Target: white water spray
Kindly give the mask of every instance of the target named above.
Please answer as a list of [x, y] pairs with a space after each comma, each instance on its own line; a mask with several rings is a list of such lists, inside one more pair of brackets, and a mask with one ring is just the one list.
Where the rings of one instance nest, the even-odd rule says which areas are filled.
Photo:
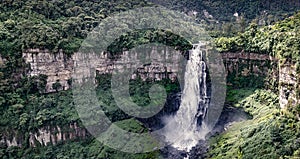
[[206, 127], [206, 123], [204, 121], [207, 111], [209, 103], [209, 99], [207, 89], [206, 73], [205, 52], [201, 50], [201, 44], [196, 45], [194, 49], [190, 51], [190, 58], [187, 63], [186, 67], [185, 76], [184, 89], [181, 98], [181, 104], [178, 110], [174, 116], [167, 118], [166, 122], [167, 126], [166, 132], [164, 132], [167, 141], [171, 143], [176, 148], [188, 152], [197, 144], [200, 139], [204, 139], [208, 131]]

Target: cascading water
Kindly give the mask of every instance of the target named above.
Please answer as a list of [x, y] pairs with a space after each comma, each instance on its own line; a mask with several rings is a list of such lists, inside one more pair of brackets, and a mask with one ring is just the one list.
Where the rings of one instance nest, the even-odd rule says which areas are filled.
[[174, 116], [167, 118], [166, 125], [168, 131], [164, 132], [165, 137], [168, 142], [172, 143], [172, 146], [180, 150], [188, 152], [197, 144], [199, 140], [204, 138], [207, 133], [206, 123], [204, 121], [207, 111], [209, 103], [208, 91], [207, 86], [207, 79], [205, 57], [205, 51], [201, 51], [201, 44], [194, 47], [194, 49], [190, 51], [190, 58], [188, 61], [186, 66], [184, 87], [183, 92], [181, 98], [181, 103], [179, 109]]

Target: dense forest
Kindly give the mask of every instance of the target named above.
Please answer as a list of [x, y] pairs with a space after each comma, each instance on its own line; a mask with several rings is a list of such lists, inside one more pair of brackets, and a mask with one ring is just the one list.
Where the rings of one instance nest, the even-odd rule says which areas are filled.
[[247, 52], [253, 52], [263, 54], [269, 54], [276, 57], [283, 59], [289, 59], [295, 61], [299, 61], [299, 42], [300, 32], [299, 28], [300, 20], [299, 22], [300, 13], [298, 13], [282, 21], [276, 23], [276, 24], [263, 27], [259, 27], [253, 22], [246, 31], [242, 33], [240, 33], [236, 36], [228, 38], [223, 37], [216, 39], [216, 44], [219, 49], [219, 51], [223, 52], [230, 51], [236, 51], [243, 50]]
[[[82, 1], [51, 0], [53, 1], [39, 0], [26, 1], [18, 0], [3, 0], [0, 5], [0, 134], [7, 136], [21, 136], [29, 139], [29, 133], [35, 131], [44, 126], [64, 126], [70, 123], [77, 123], [82, 127], [81, 121], [74, 107], [72, 91], [59, 91], [60, 83], [53, 84], [53, 88], [57, 92], [44, 94], [47, 79], [46, 75], [28, 76], [29, 67], [22, 58], [22, 52], [30, 48], [48, 49], [55, 53], [61, 49], [70, 56], [79, 49], [82, 42], [93, 29], [104, 19], [116, 13], [136, 8], [161, 5], [167, 8], [185, 13], [199, 23], [203, 24], [215, 41], [216, 46], [221, 53], [228, 52], [252, 52], [260, 54], [268, 54], [281, 60], [281, 64], [290, 62], [296, 64], [297, 73], [300, 74], [300, 15], [299, 11], [300, 3], [296, 0], [287, 1], [257, 0], [225, 1], [219, 0], [187, 1], [171, 0], [161, 1], [131, 0], [121, 0], [108, 1], [104, 0]], [[299, 123], [300, 105], [295, 106], [291, 105], [284, 110], [280, 110], [278, 103], [278, 95], [261, 86], [257, 89], [250, 88], [242, 85], [238, 88], [233, 88], [229, 86], [225, 104], [243, 110], [252, 117], [248, 120], [236, 124], [227, 132], [215, 136], [209, 141], [210, 146], [208, 154], [209, 158], [291, 158], [300, 156], [300, 127]], [[162, 156], [158, 150], [149, 153], [131, 154], [115, 150], [102, 144], [92, 137], [82, 140], [77, 139], [59, 143], [57, 145], [30, 147], [30, 143], [26, 142], [21, 148], [0, 145], [0, 158], [158, 158]], [[191, 44], [181, 37], [164, 30], [148, 29], [129, 33], [118, 39], [106, 49], [110, 52], [121, 52], [124, 48], [129, 49], [141, 44], [153, 42], [162, 43], [172, 46], [176, 46], [181, 50], [187, 50], [191, 48]], [[110, 106], [105, 108], [107, 115], [112, 121], [130, 131], [148, 131], [139, 120], [134, 120], [119, 109], [113, 101], [110, 89], [110, 76], [98, 76], [97, 94]], [[137, 80], [131, 82], [131, 94], [135, 102], [139, 105], [145, 105], [149, 103], [148, 90], [152, 84], [162, 84], [166, 89], [169, 95], [180, 91], [178, 84], [169, 80], [144, 82]], [[245, 83], [250, 82], [246, 79], [242, 80]]]
[[[80, 42], [87, 36], [88, 32], [97, 26], [101, 20], [117, 12], [125, 11], [130, 9], [156, 5], [149, 2], [139, 0], [126, 2], [120, 1], [65, 1], [61, 0], [53, 1], [10, 1], [9, 0], [1, 2], [1, 13], [0, 17], [1, 21], [1, 48], [1, 54], [8, 53], [10, 49], [12, 53], [21, 49], [36, 48], [46, 48], [55, 51], [59, 49], [63, 49], [68, 52], [73, 52], [80, 46]], [[262, 25], [271, 24], [292, 14], [296, 11], [300, 5], [298, 1], [291, 1], [287, 2], [279, 1], [241, 1], [237, 2], [229, 1], [205, 1], [164, 1], [163, 5], [169, 8], [188, 13], [194, 11], [198, 12], [196, 19], [202, 19], [209, 22], [209, 18], [205, 17], [202, 11], [205, 10], [210, 14], [214, 15], [216, 21], [221, 21], [217, 24], [207, 25], [213, 27], [213, 30], [222, 35], [222, 33], [232, 33], [237, 31], [241, 28], [246, 28], [248, 23], [252, 21]], [[233, 13], [237, 13], [242, 16], [235, 17]], [[229, 22], [229, 24], [223, 24], [221, 23]], [[263, 21], [263, 23], [258, 21]]]

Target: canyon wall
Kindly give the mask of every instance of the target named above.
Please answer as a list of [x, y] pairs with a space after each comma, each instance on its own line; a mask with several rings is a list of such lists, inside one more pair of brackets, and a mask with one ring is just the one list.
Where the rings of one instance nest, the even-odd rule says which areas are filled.
[[[130, 51], [125, 51], [119, 59], [114, 59], [108, 58], [108, 54], [104, 53], [99, 54], [93, 53], [86, 54], [78, 52], [75, 53], [71, 56], [66, 55], [61, 51], [57, 53], [52, 53], [48, 50], [30, 49], [23, 53], [23, 57], [26, 63], [30, 63], [30, 70], [27, 75], [34, 76], [41, 74], [47, 75], [47, 84], [45, 89], [45, 93], [56, 92], [52, 85], [58, 82], [61, 86], [58, 90], [68, 90], [71, 86], [72, 78], [82, 79], [86, 76], [97, 73], [100, 74], [111, 74], [115, 69], [122, 72], [132, 68], [130, 74], [132, 79], [140, 77], [144, 80], [149, 79], [159, 80], [166, 78], [175, 79], [178, 73], [183, 67], [179, 64], [183, 57], [179, 51], [170, 50], [169, 48], [153, 47], [146, 51], [144, 49], [142, 56], [138, 50]], [[295, 67], [291, 64], [286, 64], [279, 67], [278, 60], [271, 56], [263, 54], [249, 53], [241, 52], [239, 53], [222, 53], [222, 57], [225, 65], [226, 71], [228, 77], [245, 77], [249, 76], [256, 77], [261, 77], [265, 79], [265, 85], [268, 85], [268, 88], [276, 88], [279, 93], [280, 101], [280, 105], [282, 108], [290, 102], [293, 104], [299, 103], [299, 98], [296, 91], [298, 87], [297, 75]], [[229, 80], [228, 85], [233, 85]]]
[[68, 56], [61, 51], [57, 53], [52, 53], [47, 50], [35, 49], [30, 49], [23, 53], [23, 59], [24, 59], [26, 63], [30, 64], [30, 70], [28, 73], [29, 76], [36, 76], [41, 74], [46, 75], [47, 75], [47, 84], [45, 90], [46, 93], [53, 92], [56, 90], [51, 87], [54, 83], [58, 82], [62, 85], [61, 86], [60, 90], [66, 90], [70, 88], [70, 84], [68, 82], [71, 78], [72, 73], [74, 66], [73, 68], [73, 63], [72, 58]]
[[[52, 53], [47, 50], [31, 49], [23, 53], [23, 57], [26, 63], [30, 63], [30, 72], [28, 72], [28, 76], [35, 76], [41, 74], [47, 75], [47, 83], [45, 93], [55, 92], [56, 90], [52, 87], [54, 83], [59, 82], [61, 85], [60, 90], [66, 90], [70, 88], [72, 76], [78, 79], [81, 79], [94, 73], [103, 74], [111, 74], [114, 69], [122, 72], [127, 69], [132, 69], [131, 72], [132, 80], [138, 76], [145, 80], [146, 79], [152, 79], [159, 80], [166, 78], [174, 79], [179, 71], [184, 69], [180, 64], [180, 60], [182, 60], [182, 56], [180, 52], [166, 49], [158, 51], [158, 48], [153, 47], [144, 58], [148, 59], [154, 59], [150, 62], [146, 60], [146, 62], [139, 60], [142, 59], [137, 51], [129, 52], [127, 51], [122, 54], [127, 58], [115, 59], [110, 59], [106, 53], [97, 54], [93, 53], [85, 54], [77, 52], [70, 56], [66, 55], [61, 51], [57, 53]], [[278, 76], [278, 72], [277, 68], [273, 68], [271, 63], [276, 61], [273, 57], [266, 55], [251, 53], [245, 53], [223, 53], [222, 56], [225, 66], [227, 75], [244, 76], [252, 75], [259, 76], [269, 76], [277, 80]]]
[[1, 134], [0, 141], [1, 146], [10, 147], [14, 146], [19, 147], [25, 146], [25, 144], [29, 144], [30, 147], [54, 145], [58, 143], [70, 140], [83, 139], [87, 138], [89, 135], [85, 128], [83, 128], [79, 127], [77, 123], [70, 123], [70, 124], [63, 127], [57, 126], [45, 126], [40, 128], [36, 131], [33, 132], [29, 132], [29, 136], [24, 135], [23, 133], [19, 133], [18, 131], [2, 132]]
[[[279, 93], [279, 102], [281, 108], [285, 108], [288, 104], [293, 105], [300, 104], [300, 75], [296, 71], [296, 67], [294, 62], [288, 62], [284, 64], [279, 64], [279, 60], [271, 56], [263, 54], [247, 53], [241, 52], [239, 53], [223, 53], [222, 56], [226, 69], [228, 75], [232, 75], [238, 77], [253, 75], [257, 77], [263, 77], [264, 82], [264, 86], [275, 91]], [[230, 81], [228, 84], [230, 85]]]
[[236, 88], [245, 87], [258, 88], [262, 88], [269, 89], [275, 92], [278, 92], [278, 80], [279, 72], [277, 66], [278, 63], [276, 59], [271, 56], [263, 54], [251, 53], [247, 53], [243, 52], [235, 53], [227, 52], [229, 53], [222, 53], [222, 56], [227, 73], [227, 85]]
[[[140, 76], [143, 80], [147, 79], [160, 80], [164, 78], [175, 79], [179, 71], [183, 71], [181, 61], [185, 61], [182, 56], [181, 52], [163, 48], [153, 47], [141, 55], [138, 50], [132, 51], [127, 51], [123, 52], [123, 58], [114, 59], [108, 58], [108, 54], [104, 53], [98, 54], [94, 53], [84, 54], [79, 52], [75, 53], [71, 56], [66, 55], [61, 51], [57, 53], [52, 53], [48, 50], [30, 49], [23, 53], [23, 57], [26, 63], [30, 64], [29, 76], [45, 75], [48, 77], [46, 87], [44, 93], [50, 93], [56, 91], [52, 85], [59, 82], [61, 86], [58, 90], [66, 90], [71, 88], [72, 82], [72, 78], [82, 79], [86, 76], [93, 74], [111, 74], [114, 69], [123, 72], [129, 69], [132, 80]], [[250, 76], [263, 77], [267, 82], [276, 81], [279, 85], [273, 85], [279, 93], [280, 103], [282, 109], [288, 104], [300, 104], [299, 95], [299, 75], [297, 74], [295, 64], [290, 63], [279, 66], [278, 61], [272, 57], [267, 55], [239, 52], [241, 53], [222, 53], [222, 56], [226, 71], [228, 77], [245, 77]], [[21, 147], [25, 144], [34, 147], [40, 145], [56, 144], [60, 142], [72, 139], [78, 139], [85, 138], [89, 135], [84, 128], [79, 127], [74, 123], [64, 127], [54, 126], [46, 126], [41, 128], [34, 132], [30, 132], [28, 136], [16, 132], [4, 133], [1, 134], [0, 143], [3, 146], [17, 146]], [[0, 57], [0, 64], [4, 62]], [[229, 80], [228, 85], [231, 84]]]
[[[284, 64], [279, 64], [279, 60], [271, 56], [263, 54], [247, 53], [242, 52], [238, 53], [223, 53], [222, 55], [228, 76], [231, 75], [238, 77], [253, 75], [257, 77], [263, 77], [264, 82], [264, 86], [274, 91], [278, 92], [279, 96], [279, 103], [281, 108], [285, 108], [288, 105], [293, 105], [300, 104], [300, 75], [296, 72], [296, 68], [295, 63], [291, 62], [287, 62]], [[230, 85], [230, 81], [228, 84]]]
[[258, 77], [268, 77], [274, 80], [278, 80], [278, 72], [279, 74], [277, 67], [277, 60], [271, 56], [263, 54], [251, 53], [239, 52], [241, 53], [233, 53], [229, 52], [227, 53], [223, 53], [221, 54], [223, 59], [226, 70], [227, 76], [231, 75], [236, 77], [245, 76], [250, 76], [250, 75]]
[[[175, 79], [179, 71], [182, 71], [183, 68], [180, 62], [183, 57], [180, 51], [175, 51], [168, 48], [156, 47], [152, 47], [147, 51], [143, 50], [144, 54], [140, 55], [139, 50], [129, 51], [125, 51], [119, 59], [114, 59], [108, 58], [108, 53], [103, 53], [99, 54], [93, 53], [86, 54], [78, 52], [75, 53], [71, 56], [65, 54], [61, 51], [57, 53], [52, 53], [48, 50], [30, 49], [23, 53], [23, 57], [26, 63], [30, 63], [30, 70], [28, 73], [29, 76], [34, 76], [42, 74], [47, 75], [47, 82], [45, 90], [45, 93], [56, 92], [52, 85], [58, 82], [61, 86], [58, 90], [68, 90], [71, 86], [72, 78], [82, 79], [93, 74], [110, 74], [115, 70], [123, 72], [129, 69], [131, 78], [134, 79], [140, 76], [143, 80], [148, 79], [160, 80], [164, 78]], [[221, 53], [225, 65], [227, 76], [232, 78], [235, 77], [245, 77], [250, 76], [264, 79], [264, 85], [279, 92], [280, 101], [280, 105], [283, 109], [289, 102], [292, 104], [300, 103], [299, 97], [297, 97], [297, 92], [298, 84], [296, 71], [294, 65], [288, 64], [279, 67], [278, 60], [271, 56], [263, 54], [239, 52], [239, 53], [229, 53]], [[233, 85], [235, 84], [230, 82], [235, 80], [231, 79], [228, 80], [228, 85]]]
[[296, 72], [296, 67], [295, 63], [288, 62], [279, 66], [279, 97], [280, 107], [283, 108], [287, 105], [293, 105], [300, 104], [300, 74]]
[[180, 51], [175, 51], [168, 48], [154, 47], [146, 51], [143, 49], [143, 55], [139, 54], [137, 50], [123, 52], [123, 56], [118, 59], [112, 59], [108, 58], [108, 54], [104, 53], [97, 54], [93, 53], [86, 54], [78, 52], [75, 53], [71, 56], [66, 55], [61, 51], [57, 53], [52, 53], [48, 50], [30, 49], [23, 53], [23, 57], [26, 63], [30, 63], [30, 70], [28, 73], [29, 76], [36, 76], [42, 74], [48, 76], [45, 91], [45, 93], [56, 92], [52, 85], [59, 82], [61, 86], [58, 90], [68, 90], [71, 86], [72, 78], [80, 79], [91, 76], [91, 74], [110, 74], [115, 70], [122, 72], [131, 70], [130, 75], [132, 79], [140, 77], [144, 80], [149, 79], [162, 80], [160, 79], [166, 78], [175, 79], [178, 72], [181, 68], [180, 63], [183, 57]]

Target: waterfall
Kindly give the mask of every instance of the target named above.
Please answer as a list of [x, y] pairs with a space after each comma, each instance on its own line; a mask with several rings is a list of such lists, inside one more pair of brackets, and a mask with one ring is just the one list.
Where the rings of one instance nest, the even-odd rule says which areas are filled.
[[167, 130], [164, 134], [166, 140], [172, 144], [172, 146], [180, 150], [183, 150], [188, 152], [197, 144], [199, 140], [204, 138], [207, 133], [206, 124], [204, 121], [207, 111], [209, 103], [209, 98], [207, 86], [207, 79], [205, 57], [205, 51], [201, 50], [201, 44], [190, 51], [190, 58], [187, 63], [186, 67], [184, 83], [184, 87], [181, 98], [181, 103], [179, 109], [174, 116], [167, 118], [166, 122], [167, 126]]

